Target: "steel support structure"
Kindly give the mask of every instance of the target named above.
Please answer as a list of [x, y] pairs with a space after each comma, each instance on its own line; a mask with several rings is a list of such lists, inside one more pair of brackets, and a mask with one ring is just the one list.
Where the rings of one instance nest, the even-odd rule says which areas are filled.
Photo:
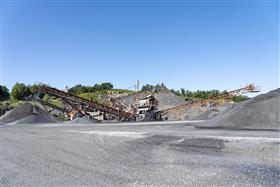
[[[65, 92], [49, 86], [44, 84], [39, 84], [33, 87], [36, 91], [55, 96], [64, 100], [76, 110], [78, 110], [82, 111], [82, 114], [86, 115], [88, 111], [89, 112], [94, 112], [96, 109], [101, 111], [105, 113], [112, 114], [118, 117], [123, 120], [129, 120], [134, 118], [134, 114], [130, 113], [120, 110], [114, 108], [95, 102], [76, 96], [70, 93]], [[80, 108], [76, 108], [78, 104]]]
[[252, 84], [250, 84], [242, 88], [227, 92], [220, 94], [216, 96], [209, 97], [206, 99], [202, 99], [192, 102], [187, 103], [173, 107], [160, 111], [158, 111], [156, 115], [158, 119], [165, 115], [169, 112], [174, 111], [191, 107], [195, 107], [194, 106], [206, 104], [213, 100], [217, 100], [218, 99], [231, 97], [235, 95], [239, 95], [241, 94], [248, 93], [259, 92], [260, 91], [260, 87], [257, 87]]

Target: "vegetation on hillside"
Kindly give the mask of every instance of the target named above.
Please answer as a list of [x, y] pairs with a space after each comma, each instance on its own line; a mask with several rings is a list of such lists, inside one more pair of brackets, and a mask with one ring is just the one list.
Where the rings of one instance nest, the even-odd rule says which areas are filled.
[[107, 82], [107, 83], [96, 84], [93, 86], [85, 86], [80, 84], [76, 85], [73, 87], [69, 89], [68, 88], [68, 92], [74, 94], [74, 95], [78, 95], [84, 93], [98, 92], [100, 91], [109, 90], [113, 89], [113, 84]]
[[64, 104], [61, 99], [51, 96], [47, 94], [45, 94], [42, 100], [45, 101], [45, 102], [61, 108], [64, 108]]
[[[176, 90], [172, 89], [170, 91], [186, 100], [205, 99], [218, 96], [220, 94], [228, 92], [226, 91], [213, 90], [205, 91], [198, 90], [196, 91], [192, 91], [181, 88], [180, 90]], [[157, 92], [161, 90], [167, 89], [165, 85], [162, 82], [161, 84], [151, 85], [147, 84], [143, 86], [141, 90], [144, 91]], [[230, 98], [227, 99], [230, 100], [234, 102], [239, 102], [249, 99], [247, 98], [249, 97], [240, 95], [241, 96], [234, 96]]]
[[[199, 90], [195, 91], [185, 90], [184, 88], [180, 88], [182, 89], [176, 91], [172, 89], [171, 90], [172, 92], [178, 96], [180, 96], [187, 101], [187, 100], [200, 99], [205, 99], [213, 97], [217, 97], [219, 95], [227, 92], [226, 90], [224, 91], [215, 90], [203, 91]], [[246, 96], [241, 95], [239, 96], [233, 96], [226, 99], [235, 102], [239, 102], [247, 100], [249, 98]]]
[[93, 92], [89, 93], [82, 93], [78, 95], [78, 96], [91, 101], [100, 102], [100, 94]]
[[10, 94], [8, 88], [5, 86], [1, 86], [0, 84], [0, 101], [4, 101], [9, 99], [10, 98]]

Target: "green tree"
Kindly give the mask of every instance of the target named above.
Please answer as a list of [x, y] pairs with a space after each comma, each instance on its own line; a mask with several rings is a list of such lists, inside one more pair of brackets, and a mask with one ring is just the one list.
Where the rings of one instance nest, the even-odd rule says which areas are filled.
[[155, 92], [159, 92], [167, 88], [166, 87], [163, 83], [160, 84], [156, 84], [158, 85], [154, 86], [154, 90]]
[[11, 96], [15, 99], [19, 100], [23, 100], [24, 99], [32, 94], [31, 89], [30, 87], [25, 85], [26, 84], [20, 83], [16, 83], [13, 87], [11, 92]]
[[75, 95], [79, 95], [83, 93], [95, 92], [98, 91], [109, 90], [113, 89], [113, 84], [108, 82], [107, 82], [100, 84], [96, 84], [93, 86], [84, 86], [80, 84], [78, 84], [68, 90], [68, 92], [73, 94]]
[[77, 85], [76, 85], [68, 90], [68, 92], [74, 94], [74, 95], [78, 95], [82, 93], [87, 93], [88, 91], [88, 87], [84, 86], [80, 84], [79, 84]]
[[181, 96], [181, 94], [179, 90], [175, 91], [177, 90], [171, 89], [169, 90], [174, 94], [178, 96]]
[[167, 88], [166, 87], [162, 82], [161, 84], [151, 85], [147, 84], [142, 86], [142, 87], [141, 91], [156, 92], [158, 92]]
[[112, 84], [108, 82], [104, 82], [106, 83], [102, 83], [101, 86], [101, 90], [109, 90], [113, 89], [113, 84]]
[[10, 94], [8, 88], [5, 86], [0, 85], [0, 101], [2, 101], [6, 100], [10, 98]]
[[101, 89], [101, 85], [100, 84], [96, 84], [92, 87], [94, 88], [92, 89], [94, 92], [102, 90]]
[[147, 85], [143, 85], [141, 91], [148, 91], [153, 92], [154, 90], [155, 89], [153, 85], [145, 84]]
[[217, 97], [220, 93], [220, 91], [218, 90], [212, 90], [208, 91], [207, 95], [208, 93], [208, 97]]
[[186, 90], [183, 88], [181, 88], [181, 96], [183, 96], [184, 97], [186, 93]]

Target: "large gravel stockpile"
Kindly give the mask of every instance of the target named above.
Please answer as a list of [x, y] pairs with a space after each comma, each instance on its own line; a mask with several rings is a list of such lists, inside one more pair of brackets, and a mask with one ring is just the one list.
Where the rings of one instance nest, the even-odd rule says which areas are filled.
[[210, 127], [236, 129], [257, 129], [276, 130], [280, 130], [280, 88], [275, 90], [271, 91], [266, 94], [260, 95], [241, 103], [235, 105], [231, 108], [224, 112], [218, 115], [214, 118], [198, 126], [199, 127]]
[[8, 123], [13, 121], [18, 120], [25, 117], [29, 115], [33, 112], [33, 108], [32, 104], [28, 103], [23, 103], [25, 104], [22, 104], [15, 108], [11, 111], [7, 112], [7, 113], [0, 117], [0, 123]]
[[4, 124], [11, 123], [15, 124], [32, 123], [52, 123], [56, 122], [55, 118], [44, 110], [44, 109], [36, 105], [37, 106], [33, 106], [33, 105], [29, 103], [25, 103], [21, 105], [20, 105], [4, 115], [0, 117], [0, 124]]
[[158, 109], [159, 111], [172, 107], [185, 103], [185, 101], [177, 96], [169, 90], [165, 89], [166, 90], [163, 90], [154, 95], [155, 98], [158, 102]]

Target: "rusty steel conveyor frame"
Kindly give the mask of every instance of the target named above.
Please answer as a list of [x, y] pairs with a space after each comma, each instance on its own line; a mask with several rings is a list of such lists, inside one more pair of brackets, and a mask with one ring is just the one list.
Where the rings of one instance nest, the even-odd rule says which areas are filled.
[[86, 110], [87, 111], [95, 111], [96, 109], [101, 111], [105, 113], [112, 114], [118, 117], [129, 120], [134, 118], [134, 114], [130, 113], [120, 110], [114, 108], [95, 102], [85, 99], [63, 91], [57, 89], [44, 84], [40, 84], [35, 86], [34, 85], [34, 90], [44, 93], [49, 94], [62, 99], [72, 104], [72, 106], [77, 104], [87, 107]]
[[214, 100], [224, 98], [238, 94], [245, 93], [259, 92], [260, 90], [260, 88], [255, 86], [254, 84], [250, 84], [242, 88], [231, 91], [217, 95], [217, 96], [208, 97], [207, 99], [202, 99], [189, 103], [184, 103], [184, 104], [169, 108], [165, 109], [166, 110], [159, 111], [157, 112], [157, 116], [161, 116], [166, 114], [167, 113], [171, 111], [178, 110], [183, 108], [192, 107], [196, 105], [203, 104], [204, 104], [212, 100]]

